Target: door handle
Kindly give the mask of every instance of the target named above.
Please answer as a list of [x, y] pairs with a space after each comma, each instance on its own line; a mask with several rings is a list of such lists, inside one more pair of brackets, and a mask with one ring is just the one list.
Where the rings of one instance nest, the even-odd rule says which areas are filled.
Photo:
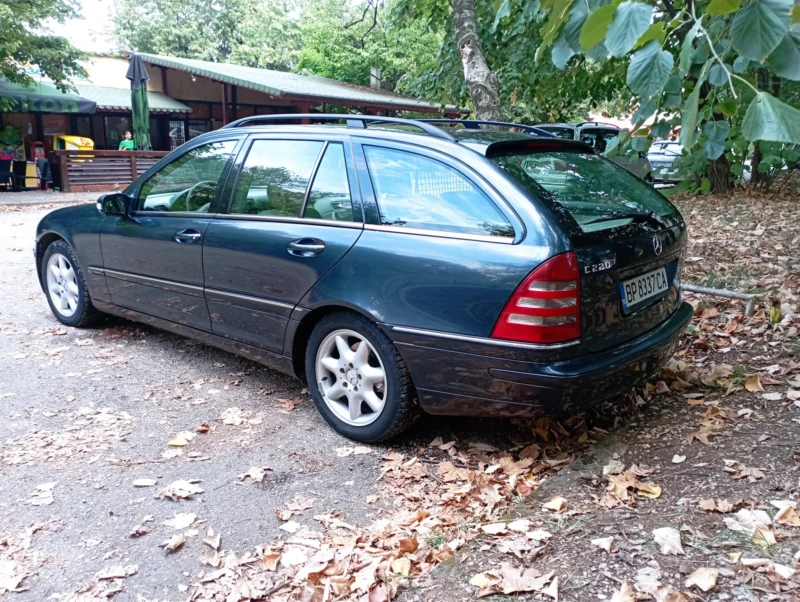
[[192, 229], [187, 229], [179, 231], [175, 234], [174, 240], [179, 243], [186, 244], [191, 244], [199, 240], [202, 236], [200, 232], [196, 230]]
[[309, 257], [320, 254], [324, 251], [325, 247], [324, 241], [314, 238], [302, 238], [297, 240], [290, 242], [287, 247], [289, 254], [300, 257]]

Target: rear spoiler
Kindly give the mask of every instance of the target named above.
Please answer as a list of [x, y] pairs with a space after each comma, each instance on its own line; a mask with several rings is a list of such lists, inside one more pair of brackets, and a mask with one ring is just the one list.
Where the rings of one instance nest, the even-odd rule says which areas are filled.
[[580, 153], [597, 154], [594, 148], [582, 142], [555, 138], [539, 138], [541, 139], [521, 140], [506, 140], [492, 143], [487, 146], [485, 150], [485, 156], [488, 158], [518, 154], [523, 153], [531, 153], [551, 151], [563, 151]]

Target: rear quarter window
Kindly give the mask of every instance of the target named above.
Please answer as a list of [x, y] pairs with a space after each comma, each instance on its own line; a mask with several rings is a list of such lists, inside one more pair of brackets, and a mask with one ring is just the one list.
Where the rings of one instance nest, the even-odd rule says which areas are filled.
[[601, 156], [581, 152], [548, 150], [541, 152], [525, 152], [494, 157], [490, 159], [505, 170], [511, 178], [538, 197], [544, 197], [558, 207], [560, 213], [566, 212], [584, 232], [594, 232], [631, 224], [639, 218], [651, 214], [657, 217], [678, 217], [677, 211], [666, 199], [644, 182]]
[[379, 210], [381, 225], [473, 235], [509, 238], [514, 236], [513, 226], [490, 198], [459, 171], [437, 160], [407, 151], [374, 146], [363, 146]]

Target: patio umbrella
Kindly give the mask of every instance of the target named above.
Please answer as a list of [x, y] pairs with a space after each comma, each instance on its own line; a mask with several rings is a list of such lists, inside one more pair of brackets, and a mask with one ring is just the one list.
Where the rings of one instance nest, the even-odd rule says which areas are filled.
[[0, 77], [0, 110], [21, 113], [35, 112], [58, 113], [66, 114], [70, 113], [93, 114], [96, 110], [96, 103], [71, 92], [66, 93], [61, 91], [51, 82], [37, 81], [29, 88], [8, 81]]
[[152, 150], [149, 129], [149, 107], [146, 82], [150, 80], [144, 62], [138, 52], [130, 55], [130, 63], [126, 76], [131, 82], [132, 124], [132, 132], [136, 150]]

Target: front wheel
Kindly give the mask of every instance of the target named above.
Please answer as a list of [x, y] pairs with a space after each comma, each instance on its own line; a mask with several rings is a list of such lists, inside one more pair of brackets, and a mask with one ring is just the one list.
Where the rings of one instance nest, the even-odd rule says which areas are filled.
[[362, 442], [377, 442], [390, 438], [406, 429], [419, 415], [418, 403], [410, 375], [401, 356], [388, 337], [371, 322], [362, 316], [346, 313], [336, 313], [323, 318], [312, 331], [306, 351], [306, 374], [313, 400], [323, 418], [339, 433], [351, 439]]
[[43, 257], [42, 274], [43, 287], [52, 312], [59, 321], [67, 326], [78, 327], [88, 326], [95, 322], [99, 313], [92, 305], [82, 270], [79, 265], [73, 249], [63, 240], [58, 240], [48, 246]]

